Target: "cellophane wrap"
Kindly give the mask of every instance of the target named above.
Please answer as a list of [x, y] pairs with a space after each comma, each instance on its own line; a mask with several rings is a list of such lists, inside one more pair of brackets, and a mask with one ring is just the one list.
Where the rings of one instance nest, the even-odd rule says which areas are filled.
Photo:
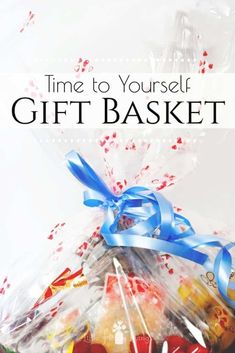
[[[20, 259], [13, 267], [9, 274], [12, 284], [10, 288], [5, 287], [1, 300], [1, 311], [0, 342], [14, 352], [72, 352], [105, 352], [109, 353], [150, 352], [221, 352], [234, 341], [235, 320], [232, 311], [219, 295], [212, 273], [207, 272], [200, 266], [179, 257], [144, 249], [115, 247], [107, 246], [100, 231], [104, 216], [102, 208], [88, 209], [82, 203], [77, 213], [65, 222], [59, 223], [50, 231], [45, 240], [47, 244], [43, 253], [35, 255], [33, 263], [31, 258]], [[138, 136], [109, 130], [96, 133], [82, 143], [75, 141], [71, 131], [66, 132], [66, 138], [70, 140], [70, 148], [77, 148], [115, 194], [119, 195], [127, 188], [134, 185], [144, 185], [157, 192], [170, 196], [172, 190], [180, 189], [188, 175], [197, 167], [197, 156], [200, 145], [204, 143], [204, 132], [199, 130], [197, 136], [188, 132], [161, 132], [155, 140], [150, 133]], [[63, 144], [50, 155], [59, 159], [68, 149], [68, 144]], [[119, 225], [121, 229], [127, 229], [132, 226], [133, 219], [123, 216]], [[195, 217], [199, 229], [212, 230], [205, 220]], [[75, 178], [73, 186], [85, 190]], [[177, 204], [173, 208], [179, 213], [185, 213]], [[46, 137], [54, 140], [59, 131]], [[61, 167], [67, 172], [65, 163], [61, 163]], [[208, 250], [212, 256], [214, 251]]]

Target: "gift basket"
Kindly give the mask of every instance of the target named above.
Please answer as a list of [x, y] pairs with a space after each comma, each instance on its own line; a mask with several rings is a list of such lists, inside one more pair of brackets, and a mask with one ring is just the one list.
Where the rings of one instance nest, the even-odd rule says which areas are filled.
[[[131, 141], [120, 144], [117, 133], [113, 132], [97, 142], [104, 156], [105, 173], [101, 177], [81, 155], [73, 150], [66, 155], [67, 166], [74, 176], [84, 185], [84, 207], [91, 208], [88, 214], [81, 212], [78, 216], [80, 224], [73, 234], [68, 230], [66, 235], [67, 239], [62, 256], [57, 258], [54, 252], [48, 252], [41, 260], [40, 264], [19, 279], [18, 283], [4, 298], [1, 304], [0, 340], [3, 352], [77, 353], [81, 352], [132, 353], [158, 352], [169, 353], [221, 353], [232, 344], [235, 338], [234, 332], [235, 328], [233, 279], [232, 248], [234, 244], [215, 235], [200, 235], [195, 232], [189, 220], [163, 196], [164, 189], [172, 186], [177, 179], [175, 175], [164, 172], [166, 167], [180, 176], [194, 168], [197, 145], [184, 135], [161, 146], [164, 153], [156, 153], [156, 143], [137, 142]], [[117, 150], [130, 153], [121, 166], [128, 169], [129, 178], [121, 179], [120, 170], [114, 158], [117, 154]], [[48, 237], [51, 238], [67, 225], [59, 224]], [[158, 165], [158, 179], [154, 178], [156, 161]], [[104, 144], [109, 147], [109, 152], [104, 152]], [[134, 165], [138, 158], [140, 165]], [[29, 269], [31, 264], [25, 264]], [[147, 150], [150, 154], [143, 154]], [[87, 218], [88, 224], [84, 224]], [[134, 180], [136, 185], [132, 186]]]

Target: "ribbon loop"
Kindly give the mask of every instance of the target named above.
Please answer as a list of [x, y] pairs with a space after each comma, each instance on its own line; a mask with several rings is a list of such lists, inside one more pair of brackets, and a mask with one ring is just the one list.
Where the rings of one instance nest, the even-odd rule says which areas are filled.
[[115, 199], [116, 197], [109, 189], [103, 181], [88, 164], [77, 152], [73, 151], [71, 151], [66, 155], [67, 165], [72, 174], [83, 184], [90, 189], [91, 189], [101, 194], [107, 199]]

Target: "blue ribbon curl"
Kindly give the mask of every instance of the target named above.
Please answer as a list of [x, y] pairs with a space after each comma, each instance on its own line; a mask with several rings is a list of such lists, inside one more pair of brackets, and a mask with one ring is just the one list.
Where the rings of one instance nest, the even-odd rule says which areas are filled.
[[[186, 259], [203, 266], [206, 270], [214, 273], [219, 292], [228, 305], [235, 309], [235, 301], [228, 294], [228, 290], [235, 290], [235, 283], [231, 279], [233, 271], [233, 260], [230, 251], [235, 245], [233, 242], [223, 245], [226, 241], [215, 236], [196, 234], [191, 224], [188, 219], [174, 212], [172, 204], [162, 195], [145, 187], [139, 186], [134, 186], [129, 188], [120, 195], [113, 194], [104, 182], [84, 159], [76, 151], [71, 151], [66, 155], [67, 165], [72, 174], [83, 184], [89, 189], [84, 192], [84, 204], [89, 207], [101, 207], [106, 211], [106, 216], [103, 224], [101, 228], [101, 233], [107, 245], [112, 247], [116, 246], [120, 247], [132, 247], [143, 248], [172, 254]], [[123, 215], [133, 220], [133, 225], [127, 229], [120, 229], [119, 222]], [[210, 259], [208, 254], [201, 252], [201, 248], [207, 247], [218, 248], [219, 250], [214, 260]]]

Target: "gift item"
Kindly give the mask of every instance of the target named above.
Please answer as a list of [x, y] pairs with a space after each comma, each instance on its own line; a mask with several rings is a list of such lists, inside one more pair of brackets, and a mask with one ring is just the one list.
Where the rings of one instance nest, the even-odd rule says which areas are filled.
[[[106, 348], [108, 352], [129, 352], [129, 347], [134, 345], [132, 341], [133, 337], [158, 337], [161, 331], [160, 325], [163, 323], [164, 313], [164, 306], [165, 296], [163, 290], [154, 283], [149, 283], [138, 277], [126, 277], [119, 263], [115, 260], [117, 271], [117, 275], [107, 274], [105, 286], [105, 294], [103, 300], [103, 305], [102, 312], [95, 329], [95, 341], [101, 342]], [[159, 319], [156, 321], [156, 314]], [[111, 333], [109, 328], [112, 327]]]

